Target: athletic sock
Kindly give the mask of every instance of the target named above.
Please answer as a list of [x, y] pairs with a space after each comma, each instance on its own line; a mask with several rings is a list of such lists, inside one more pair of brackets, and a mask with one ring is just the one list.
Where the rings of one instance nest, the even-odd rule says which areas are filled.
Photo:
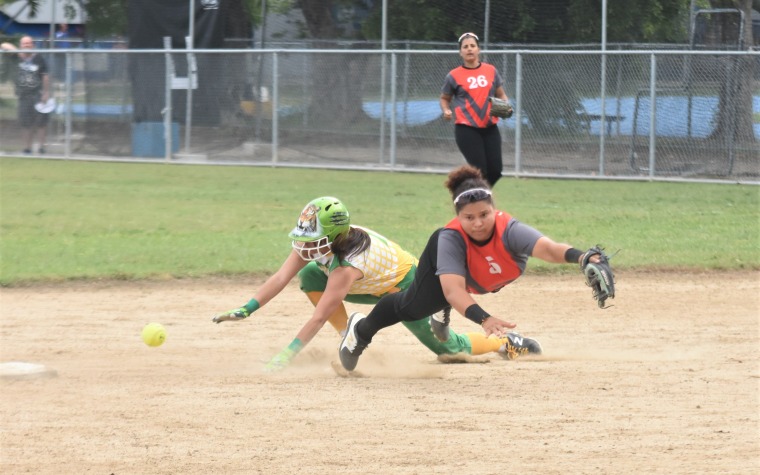
[[500, 338], [493, 336], [488, 337], [484, 334], [480, 333], [466, 333], [465, 335], [470, 339], [472, 350], [472, 355], [479, 355], [494, 352], [498, 352], [499, 348], [503, 345], [506, 338]]
[[[329, 316], [328, 321], [341, 336], [346, 329], [348, 317], [344, 304], [341, 302], [334, 312]], [[322, 292], [311, 291], [313, 292], [306, 292], [306, 295], [315, 307], [324, 293]]]

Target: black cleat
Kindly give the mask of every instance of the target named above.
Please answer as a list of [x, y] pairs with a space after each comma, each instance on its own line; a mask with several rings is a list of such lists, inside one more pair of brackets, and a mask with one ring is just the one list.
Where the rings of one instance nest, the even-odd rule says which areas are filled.
[[368, 344], [356, 334], [356, 325], [367, 316], [357, 311], [350, 316], [345, 334], [339, 346], [339, 356], [342, 366], [349, 371], [353, 371], [356, 367], [358, 363], [359, 357]]
[[505, 343], [500, 347], [498, 351], [501, 356], [506, 359], [511, 360], [517, 359], [520, 356], [529, 355], [538, 355], [542, 354], [542, 348], [539, 342], [535, 339], [524, 337], [516, 332], [511, 332], [506, 335]]
[[451, 307], [445, 307], [442, 311], [434, 313], [430, 318], [430, 325], [433, 333], [438, 340], [442, 342], [448, 341], [450, 337], [449, 327]]

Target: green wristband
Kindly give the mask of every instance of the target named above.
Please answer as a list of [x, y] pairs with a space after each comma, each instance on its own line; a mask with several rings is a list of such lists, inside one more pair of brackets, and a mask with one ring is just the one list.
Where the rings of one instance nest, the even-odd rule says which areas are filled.
[[252, 298], [244, 307], [251, 315], [253, 313], [260, 308], [260, 305], [258, 301], [254, 298]]
[[287, 348], [292, 351], [294, 355], [300, 352], [301, 350], [304, 346], [302, 342], [299, 338], [295, 338], [289, 345]]

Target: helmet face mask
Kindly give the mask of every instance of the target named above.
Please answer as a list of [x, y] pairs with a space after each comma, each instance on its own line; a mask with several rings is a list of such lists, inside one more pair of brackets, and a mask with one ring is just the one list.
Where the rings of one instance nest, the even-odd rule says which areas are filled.
[[320, 259], [330, 254], [332, 242], [340, 235], [347, 234], [350, 229], [350, 217], [346, 208], [336, 197], [321, 197], [310, 201], [302, 211], [297, 221], [296, 227], [288, 234], [292, 241], [292, 246], [302, 259], [309, 261]]
[[323, 258], [327, 256], [331, 253], [331, 242], [329, 242], [327, 236], [325, 236], [316, 241], [302, 241], [292, 240], [292, 247], [304, 261], [315, 261]]

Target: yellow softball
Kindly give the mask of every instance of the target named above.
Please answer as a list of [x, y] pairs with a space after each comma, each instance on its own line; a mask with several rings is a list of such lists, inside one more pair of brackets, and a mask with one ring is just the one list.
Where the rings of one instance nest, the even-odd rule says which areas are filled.
[[143, 328], [141, 336], [145, 344], [152, 347], [156, 347], [162, 345], [166, 338], [166, 330], [161, 324], [157, 323], [149, 323]]

